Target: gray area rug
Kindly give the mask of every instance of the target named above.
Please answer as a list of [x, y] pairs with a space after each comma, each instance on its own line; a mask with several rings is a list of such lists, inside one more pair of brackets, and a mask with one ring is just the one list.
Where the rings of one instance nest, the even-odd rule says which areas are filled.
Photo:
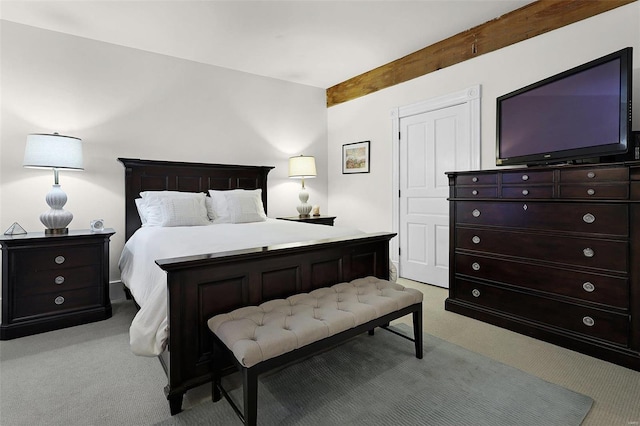
[[[467, 350], [430, 335], [425, 335], [425, 353], [422, 361], [415, 358], [413, 344], [391, 333], [381, 330], [373, 336], [362, 335], [340, 346], [282, 370], [270, 373], [261, 377], [258, 394], [258, 424], [269, 425], [507, 425], [579, 425], [592, 407], [592, 399]], [[241, 423], [225, 399], [216, 403], [204, 402], [158, 424], [163, 425], [232, 425]], [[224, 379], [223, 384], [237, 402], [242, 403], [237, 373]], [[402, 324], [396, 328], [408, 334], [411, 328]]]

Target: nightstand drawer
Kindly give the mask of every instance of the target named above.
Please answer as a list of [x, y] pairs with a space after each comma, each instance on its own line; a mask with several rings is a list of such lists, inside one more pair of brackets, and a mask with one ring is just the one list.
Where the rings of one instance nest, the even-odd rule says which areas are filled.
[[100, 264], [85, 266], [74, 268], [58, 269], [30, 272], [23, 274], [19, 274], [16, 278], [15, 297], [23, 297], [31, 295], [76, 289], [101, 285], [101, 271]]
[[21, 271], [40, 271], [50, 269], [62, 269], [95, 264], [100, 264], [102, 259], [102, 245], [95, 245], [72, 246], [55, 246], [39, 249], [34, 249], [17, 253], [16, 258], [16, 267]]
[[85, 309], [94, 306], [100, 306], [102, 303], [102, 289], [99, 287], [91, 287], [83, 289], [55, 292], [47, 294], [15, 299], [14, 310], [14, 319], [17, 319], [39, 315], [48, 314], [77, 309]]

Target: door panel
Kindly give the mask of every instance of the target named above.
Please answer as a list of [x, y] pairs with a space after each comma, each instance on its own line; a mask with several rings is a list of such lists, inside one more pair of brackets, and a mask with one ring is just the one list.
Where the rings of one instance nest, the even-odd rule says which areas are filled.
[[470, 151], [469, 125], [465, 117], [469, 116], [466, 104], [460, 104], [401, 118], [400, 127], [400, 276], [422, 282], [448, 288], [449, 231], [448, 204], [447, 199], [449, 188], [445, 171], [456, 170], [469, 164]]

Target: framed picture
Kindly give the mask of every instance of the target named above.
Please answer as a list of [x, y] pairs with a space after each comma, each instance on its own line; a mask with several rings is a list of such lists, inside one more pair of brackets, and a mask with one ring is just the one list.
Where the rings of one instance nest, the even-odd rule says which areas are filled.
[[370, 141], [352, 143], [343, 145], [342, 162], [342, 174], [363, 173], [370, 173]]

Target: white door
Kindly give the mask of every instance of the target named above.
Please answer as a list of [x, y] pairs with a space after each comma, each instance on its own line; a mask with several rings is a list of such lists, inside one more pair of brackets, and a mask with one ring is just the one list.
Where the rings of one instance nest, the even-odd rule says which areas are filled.
[[448, 179], [444, 172], [458, 170], [463, 166], [470, 167], [471, 148], [468, 104], [459, 104], [400, 118], [399, 124], [400, 138], [399, 169], [400, 175], [399, 212], [399, 249], [400, 276], [410, 279], [443, 287], [448, 288], [449, 240], [449, 205], [447, 199], [449, 192]]

